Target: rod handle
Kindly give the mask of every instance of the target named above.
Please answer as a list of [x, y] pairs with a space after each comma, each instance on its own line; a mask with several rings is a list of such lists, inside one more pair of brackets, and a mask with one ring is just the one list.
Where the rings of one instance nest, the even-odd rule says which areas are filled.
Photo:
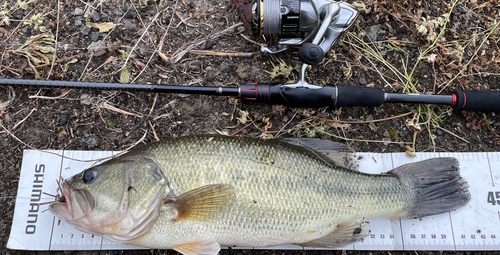
[[366, 106], [380, 106], [384, 103], [385, 95], [383, 89], [377, 88], [350, 86], [327, 86], [319, 88], [303, 87], [299, 86], [295, 87], [291, 86], [276, 84], [264, 84], [249, 83], [240, 85], [240, 90], [239, 97], [244, 100], [257, 101], [275, 104], [282, 104], [297, 107], [323, 107], [328, 106], [333, 107]]
[[373, 107], [380, 106], [384, 103], [385, 94], [382, 88], [365, 87], [353, 86], [337, 86], [336, 105], [338, 108], [343, 106], [347, 107], [356, 106], [369, 106]]
[[490, 91], [468, 90], [455, 90], [452, 95], [453, 97], [453, 101], [452, 106], [455, 111], [470, 111], [493, 112], [500, 112], [500, 91]]
[[[286, 105], [308, 107], [323, 107], [328, 106], [333, 107], [366, 106], [381, 106], [384, 102], [385, 92], [380, 88], [359, 87], [353, 86], [328, 86], [313, 89], [304, 87], [292, 87], [282, 86], [280, 92], [281, 97], [286, 101]], [[276, 99], [280, 97], [272, 97]]]

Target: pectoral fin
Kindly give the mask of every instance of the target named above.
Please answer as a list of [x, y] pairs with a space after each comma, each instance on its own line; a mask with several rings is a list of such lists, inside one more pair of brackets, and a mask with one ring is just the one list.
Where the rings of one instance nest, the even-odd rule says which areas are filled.
[[334, 231], [323, 237], [306, 243], [297, 244], [304, 247], [327, 248], [338, 248], [346, 246], [357, 242], [362, 240], [369, 235], [370, 231], [370, 223], [363, 220], [342, 224], [339, 224]]
[[235, 194], [233, 186], [225, 184], [216, 184], [212, 185], [207, 185], [187, 192], [182, 194], [173, 201], [173, 205], [178, 213], [175, 220], [184, 220], [203, 221], [212, 220], [217, 217], [221, 211], [226, 210], [233, 203]]
[[213, 241], [200, 241], [198, 242], [194, 242], [177, 245], [173, 247], [173, 249], [184, 255], [215, 255], [221, 250], [220, 246], [217, 242]]

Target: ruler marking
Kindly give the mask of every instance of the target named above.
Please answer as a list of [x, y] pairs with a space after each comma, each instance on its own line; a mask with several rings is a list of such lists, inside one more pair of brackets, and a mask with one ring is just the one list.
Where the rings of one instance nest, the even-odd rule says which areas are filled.
[[49, 245], [49, 250], [51, 250], [52, 241], [53, 233], [54, 228], [55, 220], [56, 217], [54, 215], [53, 219], [52, 228], [50, 235], [52, 236], [50, 236]]
[[[56, 217], [54, 215], [53, 220], [52, 228], [51, 230], [49, 242], [49, 250], [51, 250], [52, 240], [54, 228]], [[63, 166], [64, 157], [61, 157], [60, 165], [59, 180], [61, 179], [62, 166]], [[65, 151], [63, 148], [62, 153], [63, 156], [65, 152]]]
[[452, 230], [453, 243], [455, 251], [457, 250], [456, 245], [454, 230], [452, 221], [451, 214], [449, 211], [448, 213], [450, 221], [451, 230]]
[[402, 242], [403, 250], [407, 250], [405, 248], [405, 243], [403, 233], [403, 231], [402, 227], [403, 229], [402, 223], [400, 218], [399, 220], [400, 224], [401, 238]]
[[495, 186], [494, 182], [493, 173], [492, 175], [492, 170], [489, 158], [489, 156], [490, 155], [486, 154], [489, 168], [490, 172], [491, 179], [493, 187]]

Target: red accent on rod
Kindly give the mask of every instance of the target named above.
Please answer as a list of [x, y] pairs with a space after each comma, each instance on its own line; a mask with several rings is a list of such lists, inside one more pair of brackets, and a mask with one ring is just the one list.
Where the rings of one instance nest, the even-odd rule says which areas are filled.
[[456, 94], [452, 94], [452, 101], [451, 105], [452, 107], [455, 106], [456, 102], [457, 102], [457, 98]]
[[258, 91], [258, 87], [257, 83], [247, 83], [255, 86], [254, 89], [246, 89], [243, 91], [255, 91], [255, 97], [246, 97], [243, 99], [250, 100], [257, 100]]
[[464, 96], [464, 102], [462, 108], [465, 108], [466, 102], [466, 96], [467, 98], [465, 91], [462, 91], [462, 92]]

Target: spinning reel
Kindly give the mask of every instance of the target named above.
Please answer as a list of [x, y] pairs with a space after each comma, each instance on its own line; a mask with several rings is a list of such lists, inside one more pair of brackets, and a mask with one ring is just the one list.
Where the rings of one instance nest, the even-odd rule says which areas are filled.
[[252, 11], [258, 31], [261, 35], [278, 35], [280, 38], [277, 45], [270, 46], [266, 45], [261, 45], [261, 52], [265, 54], [274, 54], [288, 49], [288, 46], [300, 46], [298, 53], [299, 59], [303, 62], [297, 83], [283, 85], [289, 87], [306, 87], [310, 89], [318, 89], [322, 87], [308, 84], [305, 80], [305, 72], [308, 66], [318, 64], [324, 59], [325, 52], [329, 51], [331, 47], [337, 43], [343, 32], [351, 28], [358, 16], [358, 11], [351, 5], [345, 2], [337, 2], [330, 0], [258, 0], [253, 6]]
[[337, 2], [330, 0], [258, 0], [253, 6], [254, 23], [256, 24], [258, 32], [262, 35], [278, 35], [280, 39], [277, 45], [270, 46], [264, 45], [260, 48], [262, 53], [276, 53], [284, 51], [290, 46], [302, 46], [298, 52], [299, 58], [304, 64], [313, 65], [320, 63], [323, 59], [325, 54], [333, 45], [337, 43], [343, 32], [351, 28], [358, 15], [357, 10], [350, 4], [343, 2]]

